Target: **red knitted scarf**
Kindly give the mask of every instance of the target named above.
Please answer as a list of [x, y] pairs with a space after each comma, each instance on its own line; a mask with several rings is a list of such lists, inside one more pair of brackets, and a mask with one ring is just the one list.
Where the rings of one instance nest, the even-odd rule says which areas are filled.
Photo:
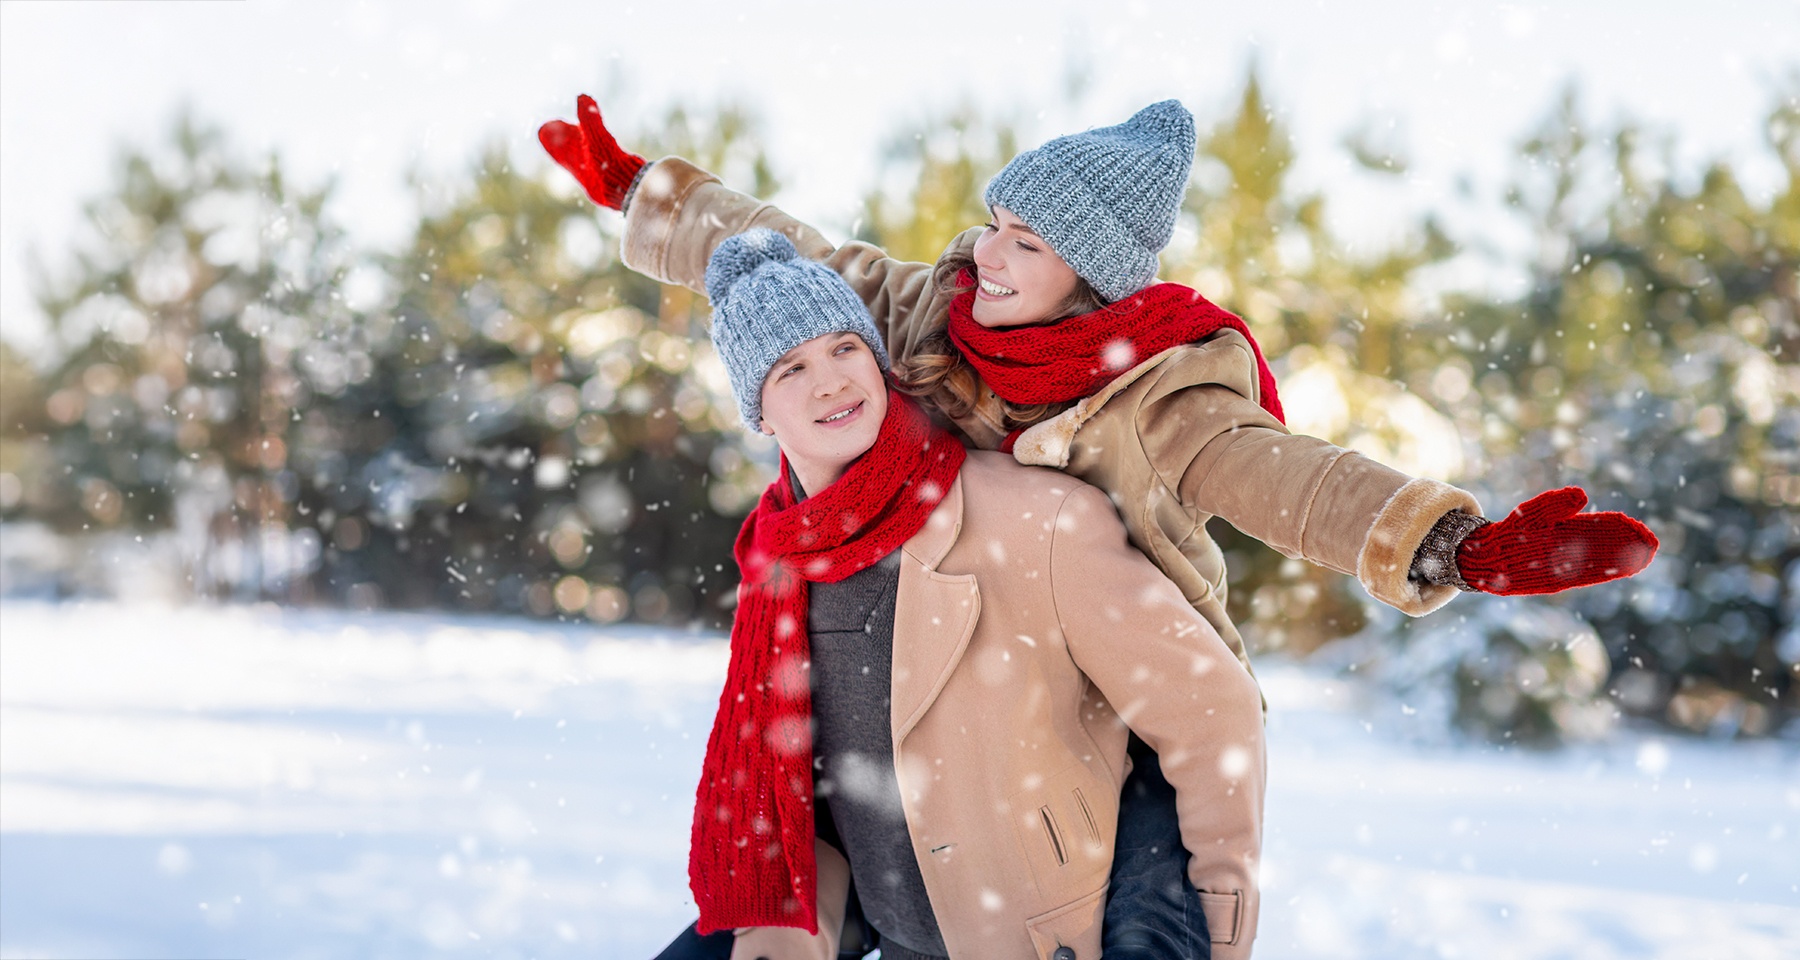
[[730, 662], [697, 793], [690, 850], [690, 885], [700, 911], [699, 932], [750, 926], [795, 926], [817, 934], [809, 669], [808, 582], [837, 582], [876, 563], [914, 535], [948, 493], [966, 455], [959, 441], [933, 425], [915, 402], [890, 388], [888, 411], [875, 444], [835, 483], [796, 503], [787, 462], [740, 529], [734, 552], [742, 573], [730, 644]]
[[1236, 330], [1248, 341], [1257, 360], [1260, 405], [1278, 420], [1285, 422], [1273, 374], [1244, 321], [1210, 302], [1193, 289], [1174, 283], [1159, 283], [1098, 310], [1044, 324], [1004, 328], [986, 328], [972, 318], [974, 275], [965, 269], [958, 281], [971, 287], [951, 299], [947, 333], [994, 393], [1014, 404], [1058, 403], [1080, 399], [1096, 392], [1120, 374], [1172, 346], [1198, 342], [1225, 328]]

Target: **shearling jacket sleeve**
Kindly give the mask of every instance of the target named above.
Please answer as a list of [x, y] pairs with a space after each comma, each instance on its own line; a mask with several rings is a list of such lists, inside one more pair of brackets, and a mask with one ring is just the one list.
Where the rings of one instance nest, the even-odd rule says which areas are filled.
[[[911, 355], [917, 342], [942, 322], [942, 310], [933, 309], [938, 296], [932, 286], [932, 264], [896, 260], [874, 245], [855, 241], [836, 247], [814, 228], [791, 217], [777, 207], [727, 188], [713, 175], [679, 157], [666, 157], [653, 164], [643, 175], [627, 206], [621, 257], [634, 270], [664, 282], [678, 284], [705, 296], [704, 272], [712, 252], [723, 239], [754, 227], [768, 227], [789, 236], [802, 256], [821, 261], [845, 278], [870, 310], [890, 354], [898, 361]], [[951, 245], [972, 245], [977, 228], [955, 239]]]
[[[1237, 391], [1211, 384], [1188, 367], [1201, 366], [1197, 353], [1176, 360], [1144, 394], [1133, 427], [1161, 484], [1197, 512], [1217, 516], [1287, 556], [1300, 558], [1357, 578], [1374, 597], [1414, 616], [1427, 612], [1455, 595], [1455, 588], [1408, 580], [1415, 551], [1439, 518], [1452, 510], [1479, 515], [1480, 506], [1470, 494], [1451, 485], [1408, 475], [1357, 453], [1314, 437], [1291, 434], [1263, 408]], [[1215, 429], [1195, 430], [1196, 424], [1211, 424]]]
[[1203, 531], [1207, 518], [1217, 516], [1282, 553], [1356, 576], [1373, 597], [1416, 617], [1442, 605], [1457, 593], [1454, 587], [1413, 582], [1407, 578], [1416, 550], [1438, 519], [1450, 511], [1480, 515], [1480, 506], [1470, 493], [1437, 481], [1412, 477], [1318, 438], [1292, 434], [1256, 401], [1255, 364], [1247, 342], [1231, 331], [1197, 345], [1174, 348], [1148, 361], [1056, 418], [1031, 428], [1014, 449], [1021, 461], [1058, 467], [1113, 494], [1133, 539], [1193, 597], [1223, 582], [1223, 563]]
[[1259, 912], [1258, 871], [1265, 782], [1265, 751], [1260, 697], [1256, 684], [1210, 624], [1186, 602], [1178, 589], [1129, 543], [1111, 504], [1099, 489], [1083, 485], [1070, 492], [1055, 520], [1051, 558], [1052, 594], [1085, 600], [1058, 605], [1057, 614], [1071, 656], [1131, 729], [1158, 753], [1167, 779], [1176, 787], [1180, 830], [1190, 857], [1187, 877], [1201, 893], [1217, 960], [1248, 958]]

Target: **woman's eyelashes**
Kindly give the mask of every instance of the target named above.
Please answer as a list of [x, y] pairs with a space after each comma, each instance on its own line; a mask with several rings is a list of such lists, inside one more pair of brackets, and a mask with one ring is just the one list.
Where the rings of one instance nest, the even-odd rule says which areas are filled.
[[[1039, 248], [1023, 238], [1015, 241], [1019, 248], [1025, 251], [1034, 253], [1039, 252]], [[999, 225], [993, 221], [989, 221], [983, 225], [984, 232], [993, 233], [997, 233], [1000, 229]]]

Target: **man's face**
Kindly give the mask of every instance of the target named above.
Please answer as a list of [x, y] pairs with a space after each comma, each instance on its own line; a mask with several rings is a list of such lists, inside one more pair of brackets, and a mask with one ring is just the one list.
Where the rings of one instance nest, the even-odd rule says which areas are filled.
[[873, 446], [888, 409], [887, 385], [876, 357], [865, 342], [855, 333], [839, 332], [810, 339], [789, 351], [767, 372], [762, 389], [762, 431], [775, 437], [805, 490], [811, 495], [838, 479], [852, 462]]

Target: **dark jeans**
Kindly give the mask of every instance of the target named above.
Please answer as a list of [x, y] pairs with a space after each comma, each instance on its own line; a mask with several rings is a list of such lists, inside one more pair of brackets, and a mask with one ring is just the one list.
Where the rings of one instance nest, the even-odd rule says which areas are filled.
[[[1174, 789], [1163, 776], [1157, 755], [1134, 735], [1129, 745], [1134, 768], [1122, 787], [1115, 853], [1103, 926], [1103, 956], [1109, 960], [1210, 960], [1210, 940], [1199, 896], [1186, 877], [1187, 852], [1181, 842]], [[701, 937], [691, 925], [655, 959], [660, 960], [728, 960], [734, 938], [729, 930]], [[863, 925], [852, 888], [841, 960], [863, 957], [874, 948], [878, 936]]]
[[1122, 787], [1114, 860], [1103, 927], [1103, 956], [1109, 960], [1211, 960], [1210, 940], [1199, 895], [1186, 876], [1188, 854], [1181, 841], [1174, 790], [1162, 773], [1158, 756], [1133, 734], [1129, 750], [1135, 766]]

